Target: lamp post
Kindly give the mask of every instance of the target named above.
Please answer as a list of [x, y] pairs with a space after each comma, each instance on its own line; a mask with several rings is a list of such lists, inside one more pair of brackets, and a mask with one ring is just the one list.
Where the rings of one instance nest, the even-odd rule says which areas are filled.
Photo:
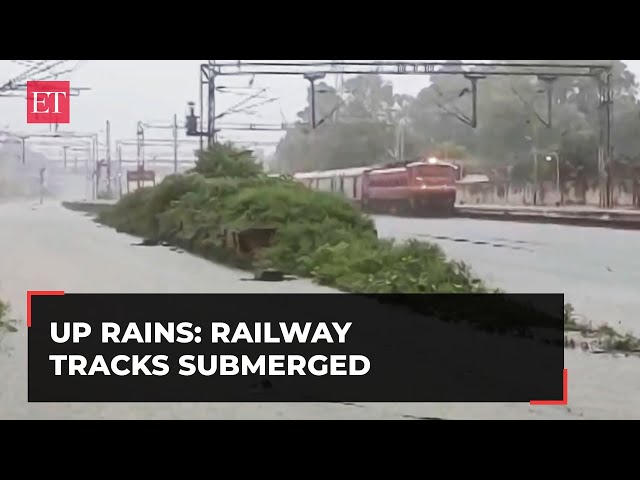
[[538, 162], [538, 153], [534, 136], [526, 136], [525, 140], [531, 144], [531, 153], [533, 157], [534, 170], [533, 175], [534, 176], [533, 181], [534, 185], [533, 202], [534, 206], [537, 206], [537, 201], [539, 189]]
[[560, 203], [563, 204], [563, 193], [561, 188], [560, 173], [560, 161], [559, 156], [556, 152], [552, 152], [545, 156], [545, 160], [550, 163], [555, 157], [556, 163], [556, 185], [557, 189], [560, 194]]
[[139, 121], [137, 124], [137, 154], [138, 170], [145, 170], [144, 145], [145, 141], [144, 134], [144, 129], [143, 122]]
[[311, 119], [311, 123], [312, 129], [316, 129], [317, 125], [316, 110], [316, 100], [315, 81], [321, 80], [325, 78], [325, 73], [308, 73], [304, 74], [304, 78], [310, 82], [310, 93]]

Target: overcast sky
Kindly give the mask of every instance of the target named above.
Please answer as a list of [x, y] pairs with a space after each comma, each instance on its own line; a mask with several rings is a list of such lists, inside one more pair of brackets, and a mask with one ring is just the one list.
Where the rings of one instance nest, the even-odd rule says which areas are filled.
[[[111, 122], [112, 141], [119, 139], [136, 139], [136, 122], [141, 121], [168, 124], [172, 122], [174, 113], [178, 115], [179, 125], [183, 125], [188, 101], [199, 101], [199, 65], [207, 60], [96, 60], [83, 62], [72, 74], [63, 76], [70, 80], [73, 87], [90, 87], [91, 91], [83, 91], [79, 97], [72, 97], [71, 112], [71, 124], [63, 129], [91, 133], [103, 130], [106, 120]], [[296, 120], [296, 113], [304, 107], [308, 82], [299, 77], [256, 77], [253, 88], [269, 88], [264, 94], [265, 98], [277, 98], [273, 102], [258, 108], [249, 115], [239, 114], [225, 118], [225, 122], [240, 123], [273, 123], [290, 122]], [[48, 127], [26, 124], [25, 98], [0, 98], [0, 129], [33, 133], [40, 131], [48, 131]], [[391, 77], [397, 92], [415, 95], [428, 84], [427, 78], [420, 76], [395, 77]], [[228, 139], [241, 140], [273, 141], [279, 139], [279, 134], [271, 132], [237, 132], [224, 134]], [[25, 69], [25, 67], [3, 59], [0, 63], [0, 85]], [[218, 95], [218, 113], [242, 101], [244, 97], [232, 94]], [[249, 81], [248, 77], [225, 78], [225, 85], [235, 85], [246, 86]], [[633, 72], [640, 76], [640, 60], [624, 60]], [[170, 131], [155, 130], [147, 133], [147, 137], [164, 138], [170, 135]], [[170, 158], [172, 154], [170, 147], [154, 152], [161, 158]], [[135, 158], [135, 147], [131, 146], [123, 155]], [[335, 80], [328, 77], [326, 82], [331, 83]]]

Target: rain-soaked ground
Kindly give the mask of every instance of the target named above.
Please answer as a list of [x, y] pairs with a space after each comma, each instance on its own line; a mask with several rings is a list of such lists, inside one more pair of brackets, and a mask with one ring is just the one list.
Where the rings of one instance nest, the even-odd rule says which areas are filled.
[[[332, 291], [304, 281], [277, 283], [246, 282], [248, 274], [216, 265], [195, 257], [161, 248], [137, 248], [131, 246], [132, 238], [98, 226], [82, 214], [70, 211], [49, 200], [42, 206], [23, 201], [0, 204], [0, 297], [11, 302], [18, 317], [25, 318], [25, 291], [59, 289], [71, 292], [214, 292], [327, 293]], [[0, 418], [199, 418], [400, 419], [431, 418], [457, 419], [468, 418], [584, 419], [607, 418], [640, 418], [640, 358], [620, 358], [569, 351], [565, 355], [565, 365], [569, 373], [569, 406], [534, 407], [524, 404], [238, 404], [27, 404], [26, 339], [25, 328], [18, 333], [5, 337], [0, 354]], [[484, 252], [505, 251], [504, 256], [480, 253], [476, 256], [485, 259], [475, 268], [480, 271], [495, 262], [494, 277], [504, 264], [505, 279], [523, 267], [522, 278], [534, 279], [539, 269], [530, 267], [537, 263], [566, 261], [583, 247], [571, 248], [570, 241], [575, 238], [580, 245], [588, 235], [586, 230], [573, 229], [558, 247], [553, 261], [536, 254], [528, 264], [518, 258], [518, 250], [485, 247]], [[415, 231], [410, 220], [381, 219], [381, 234], [386, 227], [413, 234], [447, 235], [443, 228], [429, 228], [425, 221], [416, 221], [422, 228]], [[549, 234], [529, 234], [521, 239], [542, 244], [559, 235], [545, 226]], [[495, 237], [492, 241], [510, 238], [505, 224], [501, 223], [495, 233], [486, 233]], [[610, 288], [604, 273], [614, 273], [624, 265], [607, 259], [612, 272], [603, 272], [602, 288]], [[545, 282], [554, 275], [553, 270], [544, 273], [539, 285], [554, 290], [553, 285]], [[580, 279], [579, 265], [567, 267], [569, 278]], [[592, 258], [585, 252], [585, 268], [590, 276]], [[509, 254], [514, 255], [516, 266], [509, 266]], [[534, 231], [534, 225], [517, 225], [518, 229], [529, 228]], [[458, 229], [447, 234], [461, 235]], [[523, 282], [514, 285], [524, 290]], [[612, 299], [607, 293], [600, 298]]]

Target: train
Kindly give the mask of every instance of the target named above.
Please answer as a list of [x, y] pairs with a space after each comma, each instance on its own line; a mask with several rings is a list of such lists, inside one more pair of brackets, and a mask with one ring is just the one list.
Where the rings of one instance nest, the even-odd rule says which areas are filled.
[[432, 158], [426, 159], [420, 158], [413, 161], [391, 164], [383, 166], [299, 173], [292, 175], [295, 180], [314, 190], [337, 193], [358, 204], [366, 211], [372, 213], [405, 214], [421, 216], [439, 214], [452, 215], [455, 211], [457, 191], [456, 183], [459, 179], [460, 168], [455, 164]]

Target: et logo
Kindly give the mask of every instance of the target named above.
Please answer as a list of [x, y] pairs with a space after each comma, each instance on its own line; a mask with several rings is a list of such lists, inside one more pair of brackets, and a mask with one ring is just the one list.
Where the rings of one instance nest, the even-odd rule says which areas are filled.
[[70, 124], [70, 81], [27, 81], [27, 124]]

